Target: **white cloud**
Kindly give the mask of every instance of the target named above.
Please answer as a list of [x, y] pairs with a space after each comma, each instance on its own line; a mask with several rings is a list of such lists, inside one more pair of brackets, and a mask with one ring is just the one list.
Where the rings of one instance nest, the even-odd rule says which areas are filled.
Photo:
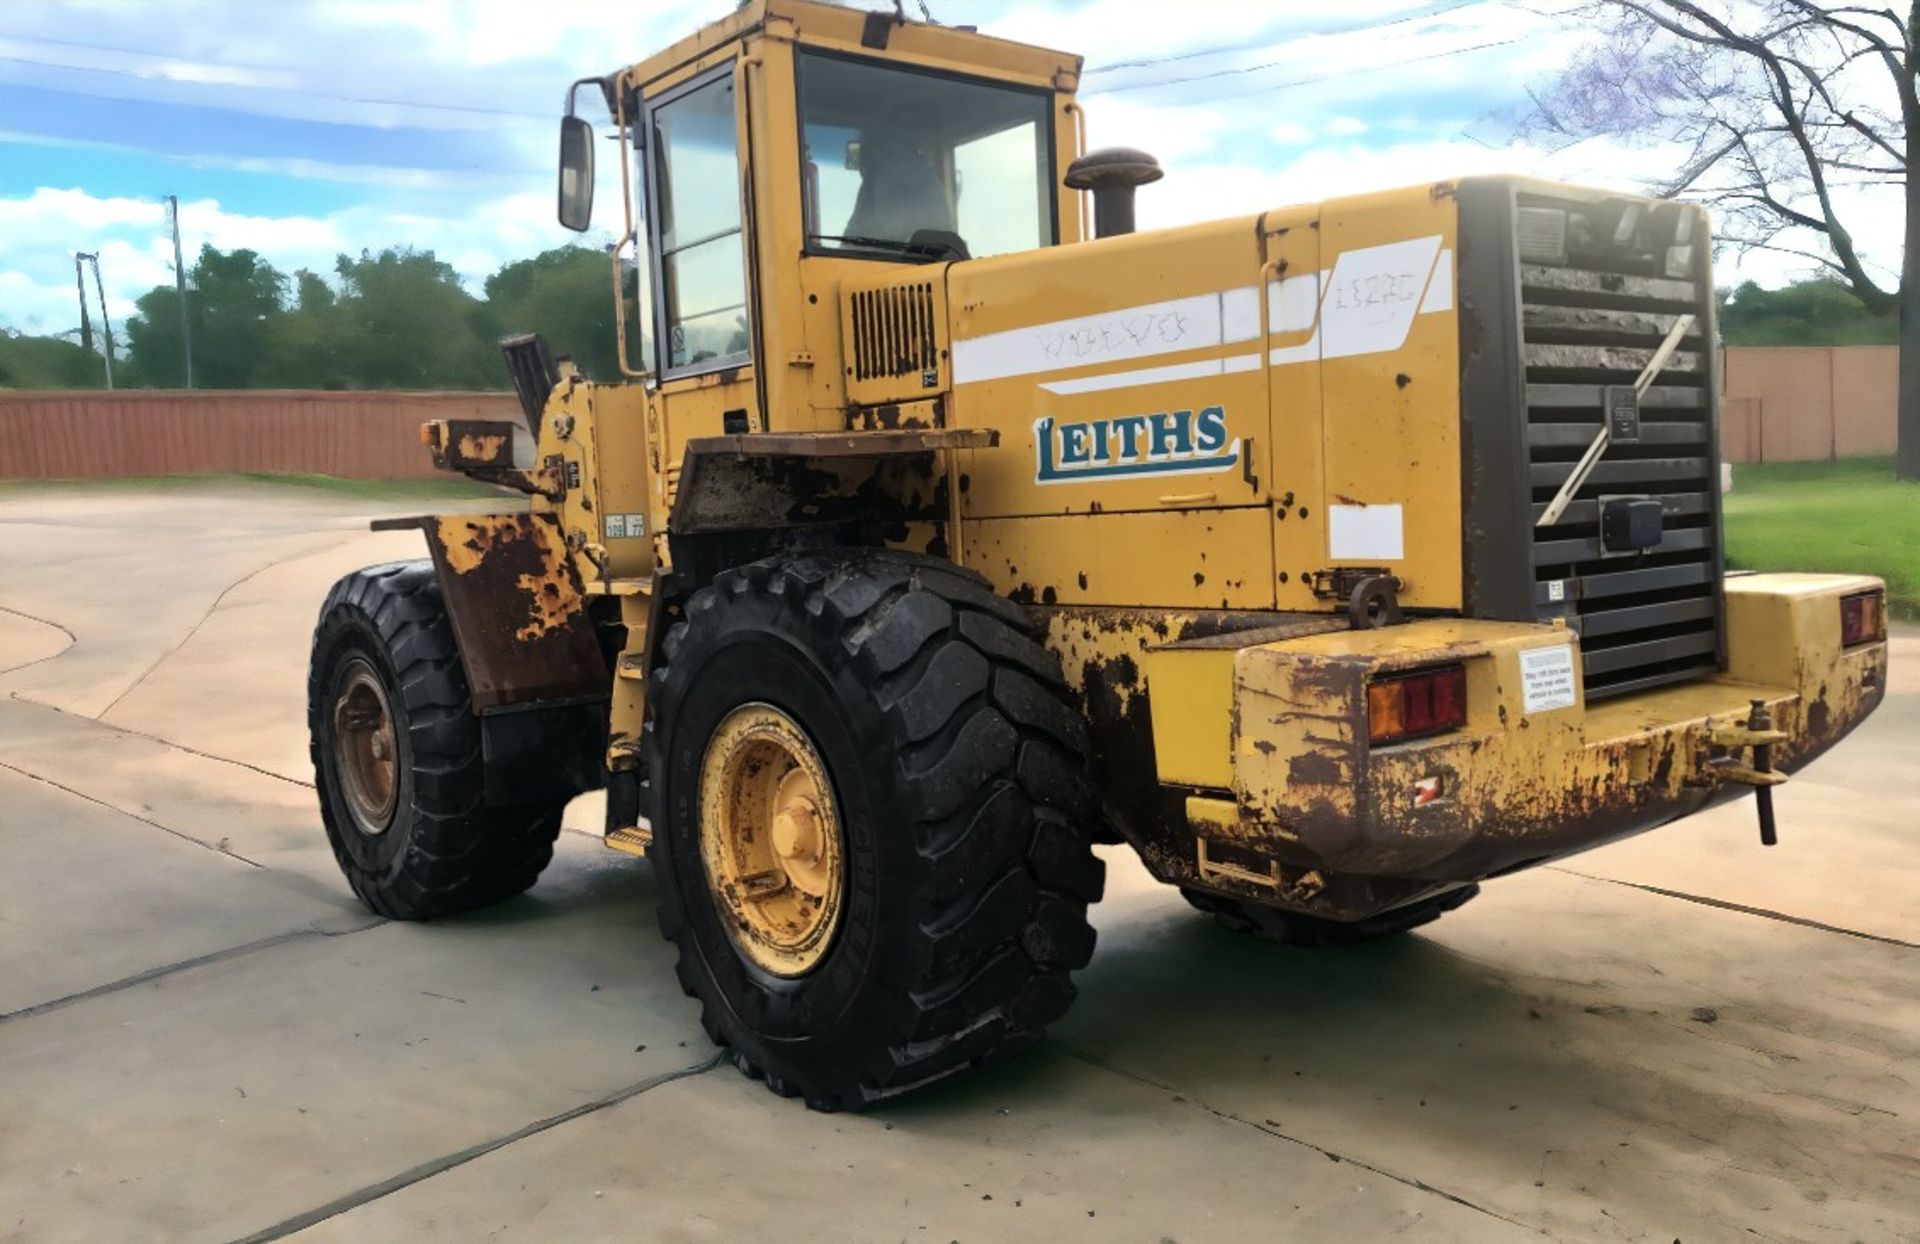
[[138, 4], [92, 0], [7, 6], [7, 29], [0, 39], [10, 81], [138, 102], [233, 109], [244, 113], [349, 124], [491, 131], [555, 117], [561, 91], [570, 80], [615, 69], [733, 9], [732, 0], [574, 0], [564, 4], [528, 4], [521, 0], [317, 0], [307, 3], [217, 0], [146, 0]]
[[[455, 269], [477, 295], [482, 280], [502, 264], [576, 239], [554, 223], [551, 196], [531, 192], [467, 202], [457, 210], [430, 215], [360, 206], [324, 215], [265, 216], [232, 212], [210, 198], [180, 204], [183, 255], [190, 266], [203, 243], [222, 250], [253, 249], [287, 275], [303, 267], [332, 279], [336, 256], [404, 244], [432, 250]], [[0, 198], [0, 326], [40, 333], [61, 333], [79, 324], [71, 262], [74, 251], [98, 251], [112, 319], [119, 325], [134, 311], [134, 300], [153, 287], [173, 281], [171, 240], [164, 206], [147, 200], [96, 197], [79, 190], [42, 188], [20, 198]]]
[[[280, 269], [331, 272], [335, 255], [403, 243], [434, 249], [474, 286], [501, 263], [574, 239], [551, 221], [552, 122], [567, 82], [645, 56], [735, 6], [728, 0], [586, 0], [534, 7], [517, 0], [329, 0], [238, 8], [219, 0], [69, 1], [10, 7], [0, 52], [55, 64], [9, 66], [8, 81], [91, 93], [146, 108], [178, 104], [231, 109], [263, 120], [442, 129], [449, 144], [481, 142], [485, 163], [442, 170], [355, 163], [358, 151], [197, 153], [181, 163], [359, 187], [356, 206], [326, 213], [303, 212], [292, 189], [285, 214], [241, 214], [202, 194], [182, 204], [183, 241], [190, 263], [200, 244], [257, 249]], [[1556, 72], [1583, 38], [1580, 32], [1496, 0], [1430, 14], [1431, 0], [1347, 0], [1338, 7], [1187, 0], [1172, 9], [1139, 1], [929, 0], [938, 19], [1084, 55], [1089, 69], [1177, 56], [1157, 65], [1090, 73], [1083, 83], [1091, 145], [1143, 146], [1167, 166], [1167, 179], [1140, 192], [1144, 227], [1187, 223], [1345, 194], [1479, 173], [1520, 172], [1632, 190], [1673, 154], [1590, 142], [1561, 152], [1473, 142], [1467, 131], [1505, 138], [1486, 101], [1518, 97], [1515, 84]], [[0, 204], [0, 324], [55, 332], [76, 324], [71, 253], [99, 250], [116, 324], [143, 291], [173, 279], [164, 208], [152, 201], [9, 183]], [[1879, 265], [1899, 261], [1898, 196], [1848, 197], [1856, 234]], [[1721, 278], [1777, 281], [1806, 273], [1808, 262], [1781, 256], [1724, 257]], [[619, 217], [618, 188], [602, 168], [600, 220]], [[108, 138], [82, 144], [105, 164], [131, 151]], [[35, 141], [25, 120], [9, 117], [0, 141]], [[1203, 80], [1149, 89], [1117, 88], [1203, 74]], [[890, 0], [858, 0], [856, 7], [887, 9]], [[1480, 42], [1503, 46], [1457, 54]]]

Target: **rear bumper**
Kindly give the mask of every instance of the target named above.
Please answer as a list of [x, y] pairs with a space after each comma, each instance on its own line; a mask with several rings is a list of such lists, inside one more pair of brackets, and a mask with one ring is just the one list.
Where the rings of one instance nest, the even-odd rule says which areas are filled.
[[[1578, 637], [1557, 627], [1448, 619], [1371, 631], [1341, 631], [1222, 652], [1183, 653], [1176, 647], [1148, 654], [1161, 782], [1185, 785], [1191, 860], [1165, 849], [1145, 854], [1167, 880], [1337, 918], [1359, 918], [1441, 889], [1535, 864], [1655, 827], [1752, 789], [1723, 779], [1712, 732], [1746, 719], [1753, 701], [1763, 701], [1787, 741], [1774, 747], [1773, 768], [1791, 773], [1833, 745], [1878, 705], [1885, 691], [1886, 643], [1841, 647], [1839, 598], [1882, 585], [1858, 576], [1754, 575], [1726, 582], [1729, 666], [1722, 674], [1586, 706], [1579, 684]], [[1366, 684], [1380, 673], [1452, 661], [1466, 666], [1467, 727], [1440, 737], [1377, 748], [1367, 744]], [[1572, 703], [1559, 708], [1550, 683], [1522, 678], [1522, 653], [1570, 648]], [[1209, 691], [1208, 675], [1231, 680], [1224, 700]], [[1218, 709], [1227, 710], [1225, 737], [1218, 735]]]

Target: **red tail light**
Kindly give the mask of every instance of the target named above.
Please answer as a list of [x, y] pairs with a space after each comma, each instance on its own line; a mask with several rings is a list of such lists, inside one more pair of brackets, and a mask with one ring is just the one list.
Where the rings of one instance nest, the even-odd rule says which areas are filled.
[[1372, 744], [1380, 745], [1433, 735], [1462, 727], [1466, 721], [1466, 679], [1463, 665], [1451, 665], [1417, 670], [1373, 680], [1368, 687], [1369, 739]]
[[1864, 643], [1884, 640], [1886, 636], [1883, 592], [1871, 591], [1842, 597], [1840, 601], [1842, 645], [1849, 647]]

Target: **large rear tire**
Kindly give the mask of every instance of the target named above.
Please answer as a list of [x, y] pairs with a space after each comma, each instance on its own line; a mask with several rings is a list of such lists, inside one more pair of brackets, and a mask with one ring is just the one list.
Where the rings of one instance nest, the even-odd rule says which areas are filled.
[[839, 550], [771, 559], [728, 572], [694, 596], [665, 642], [666, 665], [650, 678], [649, 754], [661, 931], [677, 945], [680, 983], [702, 1003], [703, 1026], [747, 1074], [819, 1110], [858, 1109], [1001, 1060], [1036, 1043], [1075, 997], [1069, 973], [1087, 963], [1095, 941], [1085, 910], [1102, 892], [1105, 868], [1089, 849], [1095, 805], [1085, 768], [1086, 727], [1068, 697], [1055, 658], [1033, 638], [1030, 619], [974, 575], [941, 560], [880, 551]]
[[486, 806], [480, 729], [431, 563], [417, 560], [365, 568], [341, 579], [327, 596], [316, 628], [309, 677], [310, 748], [323, 821], [334, 855], [355, 894], [377, 914], [398, 919], [426, 919], [486, 905], [529, 889], [551, 858], [564, 804], [550, 802], [502, 807]]
[[1342, 922], [1276, 909], [1204, 891], [1183, 888], [1181, 893], [1193, 907], [1214, 917], [1223, 927], [1284, 945], [1306, 949], [1334, 949], [1399, 935], [1424, 925], [1463, 905], [1479, 893], [1479, 885], [1471, 884], [1355, 922]]

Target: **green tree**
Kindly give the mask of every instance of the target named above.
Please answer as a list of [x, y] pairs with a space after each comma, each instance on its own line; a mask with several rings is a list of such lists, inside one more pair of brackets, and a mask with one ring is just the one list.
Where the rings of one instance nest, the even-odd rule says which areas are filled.
[[487, 302], [500, 335], [528, 332], [543, 333], [556, 354], [570, 355], [590, 378], [616, 381], [621, 375], [617, 358], [614, 306], [608, 257], [605, 252], [577, 246], [563, 246], [528, 259], [508, 263], [484, 282]]
[[104, 387], [104, 364], [100, 355], [86, 350], [78, 344], [58, 337], [31, 336], [0, 329], [0, 388], [19, 389], [91, 389]]
[[192, 272], [193, 293], [188, 302], [194, 326], [194, 363], [196, 384], [211, 388], [241, 388], [255, 385], [254, 375], [266, 350], [274, 321], [284, 312], [287, 278], [251, 250], [241, 249], [225, 253], [204, 246]]
[[[192, 338], [194, 384], [203, 388], [243, 388], [251, 386], [275, 321], [284, 311], [287, 278], [253, 251], [244, 248], [225, 253], [207, 244], [189, 271], [187, 304]], [[132, 376], [145, 385], [183, 386], [185, 377], [177, 290], [170, 286], [157, 286], [136, 301], [136, 312], [126, 325]]]
[[357, 260], [341, 255], [336, 264], [341, 290], [334, 312], [339, 316], [356, 387], [408, 389], [457, 388], [492, 389], [506, 385], [506, 370], [493, 339], [493, 327], [488, 309], [464, 290], [455, 271], [430, 251], [388, 247], [377, 255], [364, 251]]
[[287, 313], [274, 319], [255, 382], [264, 387], [295, 389], [351, 389], [359, 386], [356, 363], [346, 336], [346, 324], [333, 289], [317, 274], [303, 268], [295, 274], [295, 299]]
[[[469, 294], [452, 268], [430, 252], [400, 247], [336, 258], [334, 282], [306, 269], [289, 278], [253, 251], [203, 248], [189, 275], [188, 307], [191, 318], [195, 384], [210, 388], [412, 389], [501, 388], [508, 378], [496, 344], [507, 333], [538, 331], [598, 380], [619, 378], [608, 259], [603, 251], [568, 246], [505, 265], [485, 281], [485, 301]], [[183, 384], [178, 295], [170, 283], [141, 295], [126, 328], [130, 355], [122, 384], [173, 387]], [[631, 303], [636, 272], [629, 264], [625, 274]]]
[[1718, 323], [1728, 345], [1822, 346], [1831, 345], [1898, 344], [1899, 322], [1896, 312], [1871, 312], [1859, 296], [1846, 285], [1836, 279], [1814, 279], [1769, 291], [1749, 281], [1730, 291], [1722, 290]]

